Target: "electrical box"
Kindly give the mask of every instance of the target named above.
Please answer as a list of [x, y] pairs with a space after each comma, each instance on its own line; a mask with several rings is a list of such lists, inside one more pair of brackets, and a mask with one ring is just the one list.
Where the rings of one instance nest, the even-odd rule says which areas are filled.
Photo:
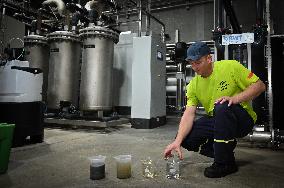
[[7, 62], [6, 64], [0, 67], [0, 122], [5, 122], [11, 124], [15, 124], [15, 128], [13, 138], [13, 147], [23, 146], [28, 140], [27, 138], [29, 137], [30, 143], [38, 143], [43, 141], [44, 137], [43, 115], [45, 107], [44, 103], [42, 101], [42, 94], [43, 74], [40, 68], [29, 68], [29, 62], [27, 61], [12, 60]]
[[132, 76], [132, 94], [131, 117], [131, 123], [134, 128], [154, 128], [162, 125], [166, 123], [166, 47], [165, 43], [161, 42], [160, 36], [156, 35], [148, 36], [134, 37], [133, 42], [133, 53]]

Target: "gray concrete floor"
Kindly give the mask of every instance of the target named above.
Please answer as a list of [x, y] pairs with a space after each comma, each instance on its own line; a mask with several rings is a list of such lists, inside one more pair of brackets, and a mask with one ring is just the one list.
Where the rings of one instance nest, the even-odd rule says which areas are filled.
[[[204, 168], [211, 165], [212, 159], [205, 157], [193, 152], [189, 152], [184, 150], [185, 158], [182, 164], [181, 180], [166, 179], [165, 175], [166, 163], [163, 159], [162, 154], [164, 148], [174, 137], [177, 129], [178, 119], [169, 119], [169, 122], [164, 126], [154, 129], [148, 130], [134, 129], [128, 124], [102, 129], [69, 129], [45, 128], [45, 139], [43, 143], [26, 146], [12, 149], [10, 159], [9, 168], [6, 174], [0, 175], [0, 188], [12, 187], [37, 188], [51, 187], [55, 188], [62, 187], [169, 187], [263, 187], [284, 187], [284, 150], [275, 151], [266, 148], [250, 147], [243, 147], [247, 144], [239, 144], [236, 150], [236, 157], [239, 168], [238, 172], [220, 179], [211, 179], [204, 177], [203, 172]], [[106, 155], [106, 178], [101, 180], [89, 180], [89, 162], [88, 157], [96, 155]], [[132, 154], [132, 177], [128, 179], [116, 179], [116, 164], [113, 157], [122, 154]], [[147, 179], [142, 176], [141, 160], [149, 156], [156, 162], [158, 171], [158, 176], [152, 179]]]

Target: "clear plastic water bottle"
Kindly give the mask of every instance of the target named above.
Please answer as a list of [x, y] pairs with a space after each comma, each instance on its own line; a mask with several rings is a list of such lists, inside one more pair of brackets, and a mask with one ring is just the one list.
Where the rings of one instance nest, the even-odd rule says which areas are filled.
[[167, 160], [166, 167], [166, 177], [169, 179], [180, 179], [180, 161], [176, 155], [172, 155], [174, 156], [168, 158]]

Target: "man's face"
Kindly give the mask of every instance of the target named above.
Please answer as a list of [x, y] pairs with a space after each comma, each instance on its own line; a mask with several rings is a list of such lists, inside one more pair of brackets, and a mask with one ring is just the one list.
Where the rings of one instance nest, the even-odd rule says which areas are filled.
[[188, 61], [188, 65], [189, 63], [192, 67], [192, 68], [196, 73], [197, 74], [202, 76], [203, 77], [207, 77], [211, 74], [209, 74], [211, 70], [211, 61], [212, 63], [211, 56], [209, 55], [205, 55], [207, 56], [204, 56], [199, 59], [194, 61], [192, 60]]

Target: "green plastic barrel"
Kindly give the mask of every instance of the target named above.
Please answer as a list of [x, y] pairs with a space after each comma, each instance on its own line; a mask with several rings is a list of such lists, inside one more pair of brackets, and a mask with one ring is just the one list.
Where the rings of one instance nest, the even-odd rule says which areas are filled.
[[0, 126], [0, 174], [2, 174], [6, 172], [8, 168], [9, 159], [12, 142], [13, 138], [13, 134], [15, 126], [14, 124], [1, 123]]

